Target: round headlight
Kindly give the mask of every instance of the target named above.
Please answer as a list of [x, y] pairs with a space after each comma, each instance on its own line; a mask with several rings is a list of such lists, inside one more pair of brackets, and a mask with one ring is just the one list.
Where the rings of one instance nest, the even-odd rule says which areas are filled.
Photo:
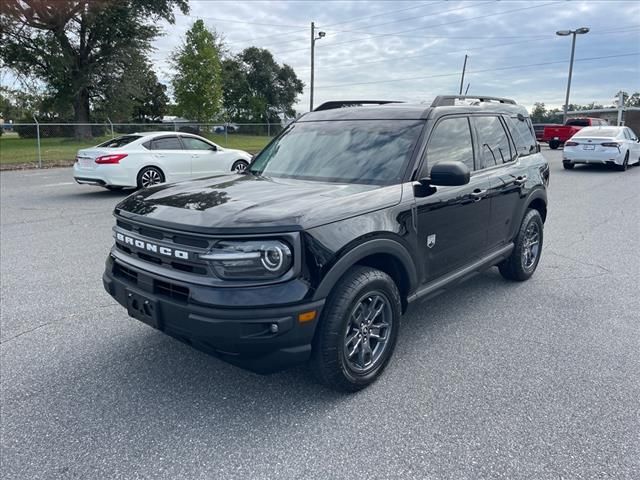
[[285, 257], [282, 250], [279, 246], [270, 246], [265, 248], [262, 252], [261, 261], [264, 268], [272, 272], [278, 271], [282, 268], [284, 261]]

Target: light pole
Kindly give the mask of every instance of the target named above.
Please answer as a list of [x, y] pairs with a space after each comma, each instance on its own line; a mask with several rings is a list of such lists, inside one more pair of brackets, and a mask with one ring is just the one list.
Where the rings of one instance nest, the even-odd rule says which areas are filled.
[[567, 87], [566, 96], [563, 111], [563, 122], [566, 122], [567, 118], [567, 114], [569, 101], [571, 81], [572, 77], [572, 72], [574, 60], [574, 56], [576, 39], [576, 34], [584, 34], [588, 33], [590, 29], [586, 27], [582, 27], [575, 30], [561, 30], [556, 32], [556, 35], [561, 36], [567, 36], [572, 35], [572, 44]]
[[321, 38], [325, 37], [326, 33], [322, 31], [318, 31], [318, 35], [316, 38], [315, 31], [315, 27], [314, 22], [311, 22], [311, 62], [310, 85], [310, 111], [313, 111], [313, 105], [314, 83], [314, 60], [315, 42]]

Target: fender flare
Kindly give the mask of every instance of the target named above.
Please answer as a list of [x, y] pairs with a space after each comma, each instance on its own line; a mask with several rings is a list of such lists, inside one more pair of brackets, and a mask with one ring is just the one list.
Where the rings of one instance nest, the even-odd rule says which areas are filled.
[[325, 299], [339, 280], [347, 271], [351, 267], [364, 258], [376, 254], [384, 254], [391, 255], [397, 259], [404, 268], [408, 276], [410, 292], [417, 286], [417, 273], [413, 259], [407, 248], [397, 241], [387, 238], [378, 238], [367, 241], [356, 246], [343, 254], [324, 277], [315, 292], [313, 300]]

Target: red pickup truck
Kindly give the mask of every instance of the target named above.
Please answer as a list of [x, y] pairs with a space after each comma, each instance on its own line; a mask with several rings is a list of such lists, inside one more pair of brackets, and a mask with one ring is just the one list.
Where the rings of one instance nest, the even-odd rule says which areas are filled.
[[541, 142], [548, 142], [550, 149], [556, 149], [562, 145], [583, 127], [594, 126], [604, 126], [609, 124], [605, 120], [598, 118], [571, 118], [566, 121], [564, 125], [551, 125], [545, 126]]

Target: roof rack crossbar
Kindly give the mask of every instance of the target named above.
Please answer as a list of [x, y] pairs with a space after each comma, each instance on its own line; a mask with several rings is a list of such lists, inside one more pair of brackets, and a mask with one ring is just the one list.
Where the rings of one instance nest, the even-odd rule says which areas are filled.
[[492, 101], [501, 103], [506, 104], [516, 104], [515, 100], [500, 97], [484, 96], [477, 96], [471, 95], [467, 96], [461, 95], [441, 95], [443, 96], [438, 96], [432, 101], [431, 107], [446, 106], [451, 106], [455, 105], [455, 100], [465, 100], [467, 99], [478, 100], [481, 102], [488, 102]]
[[320, 111], [340, 108], [351, 107], [366, 105], [383, 105], [393, 103], [404, 103], [399, 101], [385, 100], [341, 100], [337, 101], [329, 101], [322, 104], [314, 109], [314, 111]]

